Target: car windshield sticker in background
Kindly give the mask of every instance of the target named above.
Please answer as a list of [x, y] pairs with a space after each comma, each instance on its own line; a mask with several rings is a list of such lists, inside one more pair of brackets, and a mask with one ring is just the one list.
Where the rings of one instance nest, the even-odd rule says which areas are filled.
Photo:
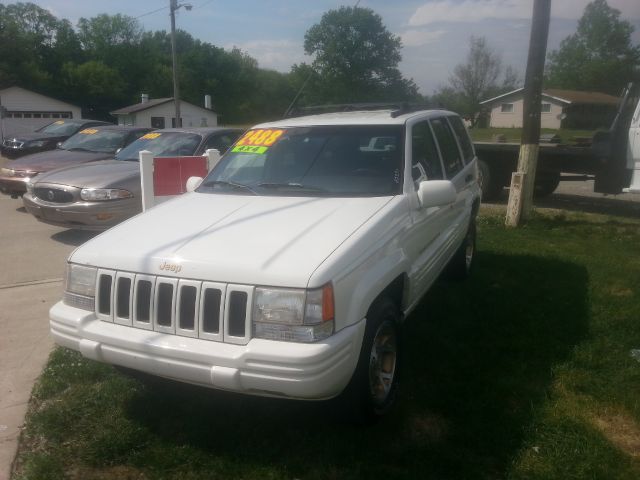
[[60, 125], [66, 123], [62, 120], [57, 120], [59, 121], [54, 122], [55, 124]]
[[154, 139], [159, 137], [160, 135], [161, 137], [161, 133], [148, 133], [141, 137], [143, 139]]
[[83, 134], [90, 135], [97, 133], [99, 131], [96, 129], [85, 129], [79, 132], [79, 133]]
[[285, 130], [279, 129], [259, 129], [248, 131], [236, 144], [232, 151], [236, 153], [241, 153], [264, 154], [271, 146], [275, 144], [280, 137], [285, 133]]

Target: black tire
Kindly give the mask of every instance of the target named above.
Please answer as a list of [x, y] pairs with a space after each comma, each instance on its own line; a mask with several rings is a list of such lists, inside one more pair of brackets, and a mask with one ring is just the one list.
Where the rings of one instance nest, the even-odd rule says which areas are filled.
[[478, 160], [478, 180], [482, 193], [482, 200], [495, 200], [500, 198], [504, 187], [497, 175], [494, 175], [489, 166], [484, 160]]
[[538, 198], [542, 198], [550, 195], [556, 190], [559, 185], [561, 176], [559, 172], [546, 172], [537, 176], [534, 187], [534, 196]]
[[400, 317], [397, 305], [388, 298], [384, 297], [374, 302], [367, 315], [366, 326], [359, 358], [355, 371], [349, 384], [343, 393], [342, 398], [349, 421], [362, 424], [368, 424], [376, 421], [384, 415], [392, 408], [397, 396], [399, 372], [401, 353], [401, 344], [398, 324]]
[[476, 228], [475, 217], [470, 224], [464, 239], [462, 243], [450, 261], [445, 270], [445, 275], [448, 279], [461, 281], [466, 279], [470, 276], [474, 263], [476, 251]]

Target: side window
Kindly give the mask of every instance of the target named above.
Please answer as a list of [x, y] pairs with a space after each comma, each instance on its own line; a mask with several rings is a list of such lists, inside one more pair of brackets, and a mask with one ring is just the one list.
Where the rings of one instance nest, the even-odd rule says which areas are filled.
[[428, 122], [424, 121], [414, 125], [412, 129], [412, 176], [417, 190], [420, 181], [425, 180], [444, 179], [441, 161]]
[[234, 138], [226, 133], [221, 135], [214, 135], [209, 138], [206, 143], [205, 147], [205, 151], [208, 149], [216, 149], [221, 153], [219, 154], [224, 154], [232, 144], [234, 142]]
[[453, 132], [444, 118], [438, 118], [430, 121], [441, 153], [447, 178], [451, 179], [464, 168], [458, 147]]
[[447, 117], [456, 135], [464, 157], [465, 163], [469, 163], [474, 157], [474, 150], [467, 131], [460, 117], [454, 116], [450, 116], [452, 117]]

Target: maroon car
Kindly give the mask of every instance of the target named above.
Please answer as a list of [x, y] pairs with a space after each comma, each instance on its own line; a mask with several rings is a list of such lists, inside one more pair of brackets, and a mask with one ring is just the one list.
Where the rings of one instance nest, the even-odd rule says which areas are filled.
[[112, 158], [121, 149], [152, 129], [149, 128], [110, 126], [95, 126], [83, 129], [68, 139], [55, 150], [37, 153], [19, 158], [8, 163], [5, 167], [0, 169], [0, 192], [16, 198], [26, 192], [26, 184], [36, 175], [56, 169], [73, 165]]

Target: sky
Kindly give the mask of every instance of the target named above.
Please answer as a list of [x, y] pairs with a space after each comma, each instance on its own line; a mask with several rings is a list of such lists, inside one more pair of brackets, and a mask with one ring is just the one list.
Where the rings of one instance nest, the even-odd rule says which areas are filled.
[[[533, 0], [359, 0], [359, 6], [370, 8], [380, 15], [387, 29], [403, 39], [402, 60], [399, 66], [405, 77], [413, 78], [423, 94], [430, 95], [437, 88], [445, 85], [454, 67], [465, 60], [469, 47], [469, 36], [484, 36], [492, 48], [502, 56], [503, 64], [513, 66], [523, 78], [527, 56]], [[227, 49], [238, 47], [256, 59], [261, 67], [287, 72], [294, 63], [311, 62], [312, 58], [305, 55], [303, 47], [305, 31], [320, 21], [323, 13], [341, 6], [354, 6], [358, 1], [306, 0], [178, 0], [193, 5], [193, 10], [179, 9], [176, 20], [177, 28], [187, 31], [196, 38]], [[115, 14], [119, 13], [137, 17], [145, 30], [170, 30], [168, 0], [30, 0], [61, 18], [67, 18], [75, 25], [80, 17], [88, 18], [101, 13]], [[575, 32], [577, 22], [589, 0], [552, 0], [552, 16], [547, 51], [557, 49], [562, 39]], [[620, 10], [622, 18], [630, 21], [636, 29], [632, 38], [635, 44], [640, 44], [640, 0], [608, 0], [609, 5]]]

